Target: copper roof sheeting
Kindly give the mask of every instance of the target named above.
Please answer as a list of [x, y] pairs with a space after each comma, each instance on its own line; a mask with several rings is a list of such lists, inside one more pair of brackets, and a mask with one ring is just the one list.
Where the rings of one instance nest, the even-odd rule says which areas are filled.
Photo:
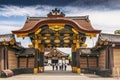
[[27, 33], [32, 31], [36, 29], [36, 26], [38, 26], [38, 24], [42, 26], [45, 25], [49, 24], [47, 23], [53, 23], [55, 22], [60, 23], [58, 22], [62, 23], [66, 23], [64, 24], [68, 25], [66, 24], [70, 25], [74, 24], [73, 27], [78, 26], [75, 28], [84, 32], [87, 31], [87, 32], [100, 33], [100, 30], [96, 30], [92, 27], [90, 22], [88, 18], [88, 16], [80, 16], [78, 17], [69, 17], [55, 18], [41, 17], [28, 17], [22, 29], [14, 31], [11, 31], [15, 34], [20, 33]]

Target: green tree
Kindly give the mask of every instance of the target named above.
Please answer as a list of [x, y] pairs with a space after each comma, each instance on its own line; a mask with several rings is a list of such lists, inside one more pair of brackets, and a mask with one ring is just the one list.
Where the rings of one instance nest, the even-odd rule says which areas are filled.
[[120, 30], [116, 30], [115, 29], [114, 34], [120, 34]]
[[70, 60], [72, 60], [72, 56], [69, 55], [68, 58]]

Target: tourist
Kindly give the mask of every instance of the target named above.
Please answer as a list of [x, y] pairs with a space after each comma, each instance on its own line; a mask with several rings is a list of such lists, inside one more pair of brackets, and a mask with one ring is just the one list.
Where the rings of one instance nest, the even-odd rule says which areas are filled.
[[66, 63], [62, 63], [64, 64], [62, 65], [64, 70], [66, 71], [67, 66]]
[[55, 67], [56, 65], [56, 70], [58, 70], [58, 63], [56, 63], [56, 64]]
[[59, 63], [59, 70], [63, 69], [62, 68], [62, 63]]
[[65, 72], [67, 67], [67, 66], [66, 62], [65, 64], [64, 68], [65, 66]]
[[63, 72], [64, 64], [63, 62], [61, 68], [62, 70]]
[[52, 65], [52, 69], [54, 72], [55, 63], [53, 63]]

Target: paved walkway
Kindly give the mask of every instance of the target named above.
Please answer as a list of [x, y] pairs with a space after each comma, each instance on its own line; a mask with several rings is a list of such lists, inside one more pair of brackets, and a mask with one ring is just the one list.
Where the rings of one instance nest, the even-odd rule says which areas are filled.
[[71, 72], [71, 70], [70, 66], [67, 67], [67, 71], [58, 71], [60, 70], [56, 71], [57, 70], [53, 71], [52, 72], [52, 67], [47, 66], [46, 68], [45, 66], [45, 72], [44, 73], [34, 74], [25, 74], [17, 75], [12, 77], [6, 78], [0, 78], [0, 80], [120, 80], [120, 78], [104, 78], [96, 75], [86, 74], [81, 74], [81, 75], [74, 73]]

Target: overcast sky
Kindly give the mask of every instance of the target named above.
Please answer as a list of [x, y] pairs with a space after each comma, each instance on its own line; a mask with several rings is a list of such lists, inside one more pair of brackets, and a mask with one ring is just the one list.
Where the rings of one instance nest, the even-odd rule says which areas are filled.
[[[111, 33], [113, 34], [115, 30], [120, 29], [120, 0], [0, 0], [0, 34], [12, 33], [11, 32], [11, 30], [15, 30], [19, 29], [23, 27], [24, 23], [26, 20], [26, 16], [38, 16], [38, 17], [42, 16], [46, 16], [51, 10], [55, 8], [59, 8], [62, 12], [66, 14], [66, 16], [82, 16], [89, 15], [89, 19], [90, 19], [92, 25], [95, 29], [102, 30], [102, 32], [107, 33]], [[96, 39], [97, 38], [89, 39], [89, 37], [86, 43], [90, 43], [88, 45], [88, 47], [94, 46]], [[19, 39], [16, 40], [18, 41], [22, 41], [22, 45], [27, 46], [30, 41], [27, 37], [25, 40]]]

